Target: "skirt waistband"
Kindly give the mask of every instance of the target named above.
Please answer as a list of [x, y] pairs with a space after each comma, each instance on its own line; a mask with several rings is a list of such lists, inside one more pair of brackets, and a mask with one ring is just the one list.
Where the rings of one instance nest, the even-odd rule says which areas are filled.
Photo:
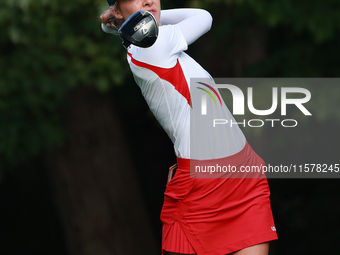
[[214, 164], [225, 163], [226, 158], [230, 164], [233, 165], [239, 165], [243, 162], [251, 155], [252, 149], [250, 145], [249, 145], [247, 141], [243, 149], [237, 153], [233, 155], [223, 158], [218, 159], [200, 160], [191, 159], [179, 158], [177, 156], [177, 164], [178, 168], [182, 169], [186, 169], [190, 170], [190, 165], [191, 163], [197, 165], [205, 165]]

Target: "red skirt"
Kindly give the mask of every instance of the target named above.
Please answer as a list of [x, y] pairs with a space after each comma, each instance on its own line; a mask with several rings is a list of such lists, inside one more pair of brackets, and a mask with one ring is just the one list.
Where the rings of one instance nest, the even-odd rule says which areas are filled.
[[[267, 179], [261, 174], [251, 178], [234, 178], [230, 176], [226, 178], [190, 178], [190, 165], [193, 161], [177, 158], [178, 167], [174, 176], [166, 187], [164, 202], [161, 214], [161, 220], [163, 224], [162, 239], [162, 253], [169, 252], [203, 255], [223, 255], [233, 252], [261, 243], [277, 239], [277, 235], [270, 203], [270, 193]], [[242, 151], [225, 159], [231, 166], [236, 166], [238, 170], [243, 166], [265, 166], [264, 162], [252, 149], [247, 143]]]

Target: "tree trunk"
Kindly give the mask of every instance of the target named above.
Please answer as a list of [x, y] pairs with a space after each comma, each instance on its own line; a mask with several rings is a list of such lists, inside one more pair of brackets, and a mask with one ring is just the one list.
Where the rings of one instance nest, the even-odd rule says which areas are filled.
[[69, 135], [65, 147], [49, 154], [47, 158], [47, 166], [50, 170], [52, 180], [54, 187], [57, 204], [65, 232], [69, 254], [74, 255], [114, 255], [159, 254], [148, 217], [141, 192], [133, 169], [120, 123], [110, 97], [89, 89], [77, 88], [67, 98], [67, 110], [64, 114], [66, 127]]

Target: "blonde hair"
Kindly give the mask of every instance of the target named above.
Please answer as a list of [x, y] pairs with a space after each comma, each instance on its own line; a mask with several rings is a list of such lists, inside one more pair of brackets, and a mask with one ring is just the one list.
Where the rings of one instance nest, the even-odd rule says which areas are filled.
[[115, 1], [114, 5], [110, 6], [109, 5], [109, 10], [111, 10], [111, 11], [118, 8], [119, 4], [119, 0], [118, 0], [116, 1]]

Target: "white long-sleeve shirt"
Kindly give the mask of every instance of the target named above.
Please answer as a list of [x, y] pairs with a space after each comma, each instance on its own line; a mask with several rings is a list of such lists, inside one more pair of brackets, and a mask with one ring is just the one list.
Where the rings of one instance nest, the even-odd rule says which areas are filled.
[[[200, 107], [199, 102], [191, 97], [190, 84], [190, 79], [195, 78], [212, 81], [211, 76], [197, 62], [184, 52], [190, 44], [209, 31], [212, 23], [212, 17], [207, 11], [199, 9], [175, 9], [161, 11], [161, 24], [157, 40], [150, 48], [142, 48], [132, 45], [128, 49], [128, 62], [136, 82], [140, 88], [143, 95], [151, 110], [174, 144], [176, 156], [181, 158], [202, 159], [215, 159], [230, 156], [242, 150], [246, 142], [243, 134], [237, 125], [213, 128], [211, 123], [207, 129], [202, 130], [192, 125], [196, 122], [191, 119], [193, 109]], [[234, 119], [223, 101], [218, 109], [219, 118]], [[215, 109], [211, 99], [208, 103], [209, 109]]]

